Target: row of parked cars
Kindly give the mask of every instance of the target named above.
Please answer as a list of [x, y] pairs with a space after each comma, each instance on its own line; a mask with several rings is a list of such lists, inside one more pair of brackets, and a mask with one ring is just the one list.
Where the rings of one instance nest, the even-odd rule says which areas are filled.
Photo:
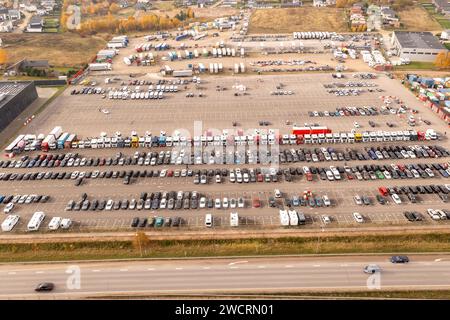
[[212, 199], [200, 194], [196, 191], [177, 191], [167, 191], [163, 192], [142, 192], [138, 199], [134, 198], [130, 200], [127, 199], [119, 200], [108, 199], [108, 200], [87, 199], [87, 195], [83, 194], [80, 200], [70, 200], [67, 204], [65, 210], [68, 211], [93, 211], [97, 210], [100, 211], [105, 210], [109, 211], [114, 210], [151, 210], [166, 209], [170, 210], [191, 209], [213, 208], [217, 209], [238, 208], [245, 208], [246, 204], [244, 198], [240, 197], [238, 198], [228, 197]]
[[[102, 158], [96, 157], [92, 158], [82, 157], [77, 153], [57, 154], [42, 154], [31, 157], [26, 155], [17, 160], [0, 160], [0, 167], [5, 168], [60, 167], [127, 165], [134, 165], [149, 166], [175, 164], [173, 165], [192, 164], [215, 164], [232, 163], [236, 164], [260, 162], [260, 156], [257, 151], [246, 151], [224, 154], [216, 150], [208, 152], [196, 151], [193, 156], [188, 154], [183, 149], [179, 151], [139, 152], [137, 150], [133, 156], [126, 156], [119, 152], [114, 157]], [[408, 146], [387, 146], [366, 148], [364, 151], [355, 149], [337, 150], [333, 147], [308, 149], [309, 148], [286, 149], [279, 152], [279, 163], [304, 162], [342, 161], [359, 160], [366, 160], [432, 158], [446, 157], [450, 155], [449, 150], [437, 145], [412, 145]], [[265, 155], [268, 160], [272, 156], [268, 150]]]
[[372, 160], [395, 159], [437, 158], [448, 157], [450, 153], [447, 149], [436, 145], [432, 146], [422, 145], [412, 145], [410, 146], [388, 146], [365, 148], [365, 150], [353, 150], [339, 151], [331, 147], [325, 148], [326, 147], [310, 149], [287, 149], [280, 152], [280, 163], [301, 162], [347, 161], [354, 160]]
[[434, 209], [430, 208], [426, 210], [428, 211], [427, 212], [431, 218], [431, 219], [436, 220], [443, 220], [450, 219], [450, 211], [447, 209]]
[[154, 228], [163, 227], [178, 227], [184, 223], [184, 220], [180, 217], [177, 216], [172, 218], [173, 217], [161, 217], [153, 216], [155, 217], [143, 218], [135, 217], [132, 219], [131, 226], [133, 228], [156, 227]]
[[[448, 203], [448, 195], [450, 192], [450, 184], [446, 184], [444, 185], [426, 185], [404, 186], [400, 187], [396, 186], [392, 187], [379, 187], [380, 195], [377, 195], [377, 200], [380, 196], [391, 196], [396, 204], [400, 204], [403, 202], [399, 196], [401, 194], [405, 194], [412, 203], [416, 203], [418, 201], [417, 194], [437, 194], [444, 203]], [[379, 203], [384, 204], [380, 200]]]
[[45, 203], [49, 201], [50, 197], [51, 196], [45, 195], [32, 194], [30, 195], [26, 194], [20, 195], [22, 194], [10, 195], [1, 195], [0, 193], [0, 204], [5, 204], [5, 205], [10, 203], [19, 204], [41, 203]]

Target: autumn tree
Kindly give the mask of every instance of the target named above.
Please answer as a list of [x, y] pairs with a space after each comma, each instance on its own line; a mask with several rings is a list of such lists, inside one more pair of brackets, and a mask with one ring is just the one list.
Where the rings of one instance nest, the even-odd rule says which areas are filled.
[[336, 7], [338, 8], [342, 8], [346, 7], [347, 3], [347, 0], [336, 0]]
[[148, 249], [150, 245], [150, 241], [149, 237], [144, 233], [146, 232], [139, 231], [137, 232], [136, 232], [133, 238], [133, 247], [140, 252], [141, 258], [145, 252], [146, 255]]
[[112, 3], [109, 7], [109, 12], [113, 13], [117, 13], [120, 9], [120, 8], [116, 3]]
[[6, 64], [8, 59], [7, 55], [6, 50], [2, 49], [0, 49], [0, 65], [2, 65]]
[[436, 57], [436, 59], [434, 63], [436, 67], [443, 69], [445, 69], [450, 68], [450, 51], [445, 51], [447, 52], [441, 51]]

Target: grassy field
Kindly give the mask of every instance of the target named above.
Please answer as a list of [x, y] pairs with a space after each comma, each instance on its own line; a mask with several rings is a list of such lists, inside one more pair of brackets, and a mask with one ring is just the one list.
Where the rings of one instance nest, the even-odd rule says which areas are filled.
[[250, 33], [290, 33], [296, 31], [327, 31], [344, 32], [349, 31], [345, 17], [344, 9], [327, 8], [303, 7], [301, 8], [263, 9], [257, 10], [252, 14], [250, 22]]
[[398, 15], [400, 19], [400, 21], [403, 25], [405, 29], [412, 31], [433, 31], [442, 30], [442, 26], [430, 16], [429, 12], [420, 6], [414, 6], [407, 9], [402, 10], [398, 11]]
[[44, 59], [49, 61], [50, 65], [65, 67], [68, 66], [79, 66], [89, 61], [96, 53], [99, 50], [105, 46], [106, 41], [96, 37], [82, 37], [76, 34], [69, 33], [57, 34], [2, 34], [3, 45], [7, 53], [9, 61], [14, 62], [25, 58], [35, 60]]
[[[150, 240], [148, 245], [143, 245], [143, 257], [150, 258], [185, 257], [241, 256], [250, 255], [301, 254], [361, 253], [414, 252], [450, 252], [450, 233], [431, 233], [429, 234], [379, 235], [355, 236], [337, 236], [291, 237], [272, 239], [265, 238], [259, 239], [227, 240]], [[98, 259], [115, 259], [140, 258], [140, 252], [132, 241], [110, 241], [67, 242], [47, 243], [0, 244], [0, 262], [41, 261], [60, 261]]]
[[398, 71], [405, 70], [438, 70], [435, 66], [433, 62], [422, 62], [414, 61], [409, 64], [410, 65], [395, 66], [394, 70], [400, 70]]
[[444, 16], [435, 12], [435, 6], [431, 3], [427, 2], [429, 3], [422, 3], [422, 6], [424, 9], [429, 15], [429, 16], [433, 17], [435, 21], [439, 24], [441, 28], [439, 29], [449, 29], [450, 27], [450, 19], [449, 19]]

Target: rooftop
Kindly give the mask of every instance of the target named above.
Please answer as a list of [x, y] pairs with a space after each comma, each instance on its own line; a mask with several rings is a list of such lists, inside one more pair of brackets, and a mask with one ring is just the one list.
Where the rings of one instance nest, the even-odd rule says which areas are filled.
[[393, 31], [400, 44], [404, 48], [430, 49], [440, 49], [445, 50], [445, 48], [432, 33], [428, 32], [419, 32], [397, 31]]
[[18, 94], [23, 90], [29, 85], [33, 83], [29, 81], [27, 82], [8, 82], [4, 81], [6, 82], [0, 82], [0, 109], [11, 99]]

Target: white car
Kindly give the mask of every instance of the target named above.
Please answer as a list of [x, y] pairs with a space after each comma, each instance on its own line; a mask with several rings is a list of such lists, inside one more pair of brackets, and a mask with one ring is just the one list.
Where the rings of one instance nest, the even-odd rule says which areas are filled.
[[221, 207], [221, 201], [218, 197], [215, 201], [215, 207], [216, 209], [220, 209]]
[[111, 199], [110, 198], [107, 202], [106, 207], [105, 205], [105, 210], [112, 210], [113, 204], [114, 206], [114, 201]]
[[220, 175], [216, 175], [215, 182], [217, 183], [221, 183], [222, 181], [221, 176]]
[[14, 203], [11, 202], [7, 204], [3, 211], [4, 211], [5, 214], [9, 213], [13, 210], [14, 206]]
[[274, 192], [276, 198], [281, 198], [281, 191], [279, 189], [275, 189]]
[[240, 208], [244, 208], [245, 204], [245, 202], [243, 198], [241, 196], [238, 200], [238, 207]]
[[355, 121], [354, 124], [355, 129], [356, 128], [360, 128], [360, 127], [359, 123]]
[[167, 172], [167, 169], [163, 169], [162, 171], [161, 169], [160, 176], [161, 178], [166, 176]]
[[354, 198], [355, 203], [358, 205], [362, 205], [363, 202], [362, 201], [361, 197], [359, 195], [355, 195]]
[[437, 214], [438, 215], [440, 216], [440, 219], [447, 219], [447, 218], [446, 214], [441, 210], [437, 209], [435, 211]]
[[356, 212], [353, 213], [353, 218], [354, 218], [356, 222], [361, 223], [365, 222], [364, 221], [364, 218], [363, 217], [360, 213]]
[[161, 199], [160, 205], [160, 209], [166, 209], [167, 205], [167, 200], [168, 199], [165, 198]]
[[322, 215], [322, 220], [324, 224], [329, 224], [331, 221], [330, 217], [326, 215]]
[[326, 195], [325, 195], [322, 197], [324, 205], [328, 207], [329, 206], [331, 205], [331, 202], [328, 196]]
[[237, 204], [237, 202], [235, 198], [231, 198], [230, 201], [230, 208], [236, 208]]
[[432, 209], [427, 209], [427, 212], [433, 220], [440, 220], [441, 218], [440, 214], [437, 213], [436, 210]]
[[395, 194], [392, 194], [391, 196], [393, 200], [396, 204], [401, 204], [402, 202], [400, 198], [397, 194], [393, 193]]
[[386, 170], [384, 171], [383, 172], [383, 173], [386, 179], [392, 179], [392, 177], [390, 173], [388, 173], [390, 172]]
[[222, 203], [223, 208], [228, 208], [229, 204], [228, 198], [226, 197], [224, 197]]
[[201, 198], [199, 202], [199, 207], [201, 208], [205, 208], [206, 206], [206, 199], [205, 197], [201, 197]]

